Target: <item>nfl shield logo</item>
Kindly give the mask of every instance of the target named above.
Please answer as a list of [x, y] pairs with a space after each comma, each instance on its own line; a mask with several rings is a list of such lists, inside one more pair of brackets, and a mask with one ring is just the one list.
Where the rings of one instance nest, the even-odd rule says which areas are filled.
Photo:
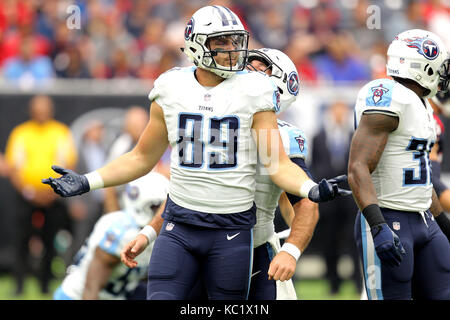
[[400, 231], [400, 222], [393, 222], [393, 229], [398, 231], [399, 229]]
[[174, 228], [174, 224], [170, 222], [166, 225], [166, 228], [164, 228], [168, 231], [170, 231]]

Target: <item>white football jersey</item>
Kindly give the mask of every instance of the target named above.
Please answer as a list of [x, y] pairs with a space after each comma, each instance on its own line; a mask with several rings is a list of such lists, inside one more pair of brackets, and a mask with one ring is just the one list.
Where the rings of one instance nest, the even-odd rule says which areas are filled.
[[[94, 256], [95, 251], [97, 247], [110, 254], [120, 258], [120, 253], [123, 247], [136, 237], [141, 228], [135, 222], [130, 215], [123, 211], [118, 211], [103, 215], [98, 221], [86, 242], [76, 255], [74, 259], [74, 264], [68, 267], [66, 276], [61, 285], [63, 291], [66, 295], [75, 300], [81, 300], [89, 266]], [[114, 269], [104, 289], [99, 292], [99, 299], [106, 300], [122, 300], [126, 298], [126, 294], [133, 292], [141, 280], [146, 278], [151, 253], [153, 246], [153, 242], [139, 255], [135, 258], [139, 265], [134, 268], [129, 268], [120, 262]]]
[[398, 128], [389, 135], [384, 151], [376, 168], [371, 175], [377, 194], [379, 206], [396, 210], [407, 211], [423, 211], [429, 209], [431, 203], [432, 187], [429, 153], [436, 140], [436, 134], [433, 116], [433, 111], [427, 100], [423, 102], [414, 92], [393, 80], [387, 79], [378, 79], [368, 83], [359, 91], [355, 108], [355, 119], [358, 124], [363, 113], [381, 113], [398, 117], [399, 121]]
[[257, 155], [256, 145], [251, 133], [254, 113], [262, 111], [276, 111], [279, 105], [279, 91], [264, 73], [242, 71], [212, 88], [206, 88], [200, 85], [194, 75], [195, 67], [173, 68], [163, 74], [155, 81], [154, 86], [149, 95], [149, 99], [162, 107], [168, 132], [168, 139], [172, 148], [171, 157], [171, 174], [169, 196], [176, 204], [188, 209], [202, 212], [222, 214], [242, 212], [251, 208], [253, 204]]
[[[257, 222], [254, 227], [253, 231], [254, 237], [254, 246], [255, 248], [267, 242], [275, 232], [274, 223], [275, 212], [280, 196], [283, 191], [276, 184], [272, 182], [267, 170], [261, 162], [258, 162], [256, 179], [255, 202], [257, 209]], [[306, 159], [307, 155], [307, 146], [305, 134], [299, 129], [282, 120], [277, 120], [280, 133], [282, 140], [283, 146], [287, 155], [291, 158], [299, 158]]]

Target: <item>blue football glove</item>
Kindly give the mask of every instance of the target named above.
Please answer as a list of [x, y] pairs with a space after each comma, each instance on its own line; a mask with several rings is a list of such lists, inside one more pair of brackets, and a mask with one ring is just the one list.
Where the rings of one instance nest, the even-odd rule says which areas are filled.
[[382, 223], [371, 228], [371, 231], [375, 248], [378, 256], [381, 261], [386, 264], [392, 267], [395, 266], [399, 266], [406, 252], [403, 247], [398, 236], [394, 233], [386, 223]]
[[78, 174], [71, 170], [67, 169], [57, 166], [52, 166], [52, 169], [56, 172], [62, 175], [60, 178], [54, 178], [50, 177], [47, 179], [42, 179], [42, 183], [50, 185], [53, 188], [54, 192], [63, 197], [69, 197], [82, 194], [88, 192], [90, 189], [89, 183], [86, 177], [83, 175]]
[[337, 196], [347, 196], [352, 194], [351, 190], [342, 189], [338, 187], [338, 183], [347, 181], [347, 175], [342, 175], [328, 180], [322, 179], [319, 183], [310, 190], [308, 194], [308, 198], [312, 201], [317, 203], [320, 202], [324, 202], [332, 200]]

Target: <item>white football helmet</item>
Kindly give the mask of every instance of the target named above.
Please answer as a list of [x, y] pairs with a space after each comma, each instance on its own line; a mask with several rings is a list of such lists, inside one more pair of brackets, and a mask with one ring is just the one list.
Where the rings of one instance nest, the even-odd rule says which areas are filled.
[[433, 33], [425, 30], [417, 29], [412, 29], [398, 34], [389, 46], [387, 54], [388, 58], [387, 66], [387, 75], [395, 77], [410, 79], [416, 82], [424, 88], [430, 90], [423, 98], [430, 98], [437, 94], [437, 90], [445, 90], [448, 86], [449, 75], [448, 66], [449, 62], [447, 49], [441, 39]]
[[169, 180], [164, 176], [156, 172], [150, 172], [148, 174], [128, 183], [125, 188], [125, 192], [122, 193], [122, 198], [125, 211], [130, 214], [139, 226], [142, 227], [146, 225], [153, 217], [161, 204], [166, 200], [169, 187]]
[[279, 113], [287, 109], [297, 98], [299, 91], [299, 76], [295, 65], [287, 55], [281, 51], [276, 49], [262, 48], [263, 49], [249, 50], [248, 58], [249, 68], [252, 69], [250, 62], [254, 60], [258, 60], [264, 63], [268, 67], [263, 72], [270, 68], [271, 72], [271, 79], [278, 88], [280, 95], [280, 108], [278, 112]]
[[[205, 69], [214, 73], [223, 78], [229, 78], [237, 72], [245, 69], [247, 61], [248, 47], [248, 34], [237, 15], [227, 8], [222, 6], [205, 6], [195, 12], [185, 28], [185, 48], [181, 49], [188, 57], [190, 61], [200, 68]], [[209, 40], [215, 37], [232, 37], [234, 50], [210, 50], [209, 45]], [[218, 64], [214, 57], [219, 53], [228, 54], [230, 61], [229, 67]], [[232, 58], [237, 60], [233, 65]]]

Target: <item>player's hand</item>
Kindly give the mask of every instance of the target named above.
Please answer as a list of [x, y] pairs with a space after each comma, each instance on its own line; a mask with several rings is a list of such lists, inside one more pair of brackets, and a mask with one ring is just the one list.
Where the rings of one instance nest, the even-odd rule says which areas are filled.
[[74, 171], [57, 166], [53, 165], [52, 168], [54, 171], [62, 175], [60, 178], [54, 178], [50, 177], [47, 179], [42, 179], [42, 183], [50, 185], [53, 188], [54, 192], [63, 197], [69, 197], [82, 194], [88, 192], [90, 189], [89, 183], [86, 177], [83, 175], [78, 174]]
[[386, 223], [382, 223], [371, 228], [371, 231], [376, 251], [379, 258], [382, 262], [390, 266], [399, 266], [406, 252], [403, 247], [398, 236], [394, 233]]
[[353, 193], [349, 190], [343, 189], [338, 187], [339, 183], [347, 181], [347, 175], [341, 175], [334, 178], [326, 180], [327, 179], [322, 179], [319, 183], [310, 190], [308, 194], [308, 198], [312, 201], [317, 203], [329, 201], [333, 199], [338, 196], [347, 196]]
[[136, 267], [138, 264], [135, 258], [141, 253], [145, 250], [149, 243], [147, 237], [141, 234], [138, 234], [135, 239], [128, 243], [122, 250], [120, 254], [121, 259], [122, 263], [126, 265], [127, 267], [132, 268]]
[[278, 281], [276, 280], [285, 281], [291, 279], [295, 272], [296, 268], [296, 261], [294, 257], [285, 251], [281, 251], [274, 257], [269, 266], [268, 273], [268, 279]]

